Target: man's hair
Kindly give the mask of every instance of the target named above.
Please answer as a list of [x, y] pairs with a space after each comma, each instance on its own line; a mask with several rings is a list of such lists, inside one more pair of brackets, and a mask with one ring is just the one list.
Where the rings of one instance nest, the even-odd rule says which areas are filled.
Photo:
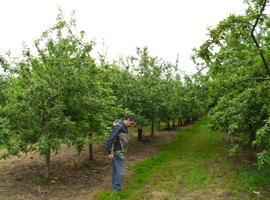
[[136, 123], [136, 116], [132, 115], [129, 116], [125, 119], [127, 119], [131, 121], [135, 121]]

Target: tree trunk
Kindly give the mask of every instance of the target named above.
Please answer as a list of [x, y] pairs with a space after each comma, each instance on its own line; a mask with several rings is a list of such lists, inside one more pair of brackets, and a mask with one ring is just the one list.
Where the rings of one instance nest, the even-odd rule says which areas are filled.
[[167, 128], [169, 131], [170, 127], [170, 121], [167, 121]]
[[50, 148], [47, 152], [47, 154], [45, 156], [45, 177], [46, 181], [48, 181], [50, 177], [50, 162], [51, 154], [51, 150]]
[[154, 134], [154, 121], [152, 119], [151, 124], [151, 135], [153, 138]]
[[94, 160], [93, 155], [93, 144], [91, 140], [91, 143], [89, 145], [89, 159], [88, 157], [89, 161], [93, 161]]
[[142, 141], [143, 140], [142, 136], [143, 130], [142, 132], [142, 128], [138, 128], [137, 130], [138, 134], [138, 141]]
[[89, 151], [88, 159], [89, 161], [93, 161], [94, 160], [93, 151], [93, 135], [92, 131], [91, 131], [88, 136], [89, 136], [90, 144], [89, 142], [89, 147], [88, 151]]
[[252, 143], [256, 138], [256, 132], [252, 130], [254, 130], [251, 124], [249, 124], [249, 133], [248, 131], [249, 135], [249, 139], [248, 143], [251, 148], [252, 148]]
[[175, 120], [173, 120], [173, 129], [175, 129]]
[[253, 149], [252, 143], [256, 138], [256, 132], [252, 131], [250, 131], [249, 134], [249, 146]]

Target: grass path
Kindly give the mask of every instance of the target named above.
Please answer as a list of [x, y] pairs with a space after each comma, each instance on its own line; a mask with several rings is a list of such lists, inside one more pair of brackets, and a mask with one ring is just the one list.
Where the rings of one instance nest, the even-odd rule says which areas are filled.
[[98, 194], [97, 199], [102, 200], [116, 200], [121, 199], [142, 200], [146, 199], [165, 200], [201, 200], [228, 200], [232, 199], [239, 200], [243, 200], [270, 199], [269, 191], [270, 185], [270, 171], [258, 171], [256, 168], [240, 166], [233, 163], [227, 158], [224, 143], [220, 134], [209, 131], [207, 127], [207, 120], [201, 120], [192, 126], [178, 132], [176, 138], [172, 143], [160, 145], [160, 153], [151, 157], [150, 159], [142, 161], [132, 167], [132, 175], [129, 177], [123, 192], [119, 193], [104, 191]]

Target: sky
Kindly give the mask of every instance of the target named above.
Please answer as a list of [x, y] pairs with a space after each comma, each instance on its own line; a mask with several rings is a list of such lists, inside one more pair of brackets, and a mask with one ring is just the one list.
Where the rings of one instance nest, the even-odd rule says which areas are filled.
[[88, 39], [96, 41], [96, 51], [102, 52], [106, 51], [108, 59], [112, 60], [116, 59], [120, 56], [127, 56], [136, 54], [136, 47], [141, 47], [148, 46], [151, 56], [157, 56], [163, 59], [174, 63], [179, 53], [179, 65], [182, 70], [189, 74], [195, 73], [196, 69], [191, 59], [192, 49], [200, 46], [207, 38], [207, 28], [216, 26], [218, 22], [233, 13], [238, 14], [244, 13], [245, 7], [243, 0], [199, 0], [195, 1], [181, 0], [76, 0], [10, 0], [8, 1], [0, 0], [0, 23], [1, 27], [0, 36], [0, 53], [10, 50], [14, 56], [19, 56], [21, 51], [23, 42], [31, 47], [35, 39], [39, 38], [42, 32], [54, 24], [60, 5], [67, 19], [74, 9], [76, 12], [76, 17], [78, 25], [78, 30], [85, 30]]

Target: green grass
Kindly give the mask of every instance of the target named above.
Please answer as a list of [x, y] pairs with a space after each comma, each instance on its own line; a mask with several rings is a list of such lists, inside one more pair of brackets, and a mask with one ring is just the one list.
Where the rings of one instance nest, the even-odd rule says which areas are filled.
[[[260, 171], [255, 168], [246, 168], [233, 165], [227, 158], [220, 134], [209, 131], [207, 127], [207, 120], [201, 120], [189, 128], [183, 130], [178, 133], [176, 138], [172, 143], [160, 145], [160, 153], [151, 157], [150, 159], [142, 161], [132, 168], [132, 177], [130, 177], [124, 191], [120, 193], [110, 192], [101, 192], [98, 196], [99, 200], [137, 199], [144, 199], [146, 196], [149, 199], [177, 199], [187, 197], [192, 199], [196, 199], [196, 195], [203, 191], [202, 194], [206, 193], [210, 193], [209, 199], [215, 199], [210, 195], [219, 195], [228, 193], [232, 198], [241, 199], [261, 199], [254, 194], [253, 191], [261, 191], [270, 186], [270, 171]], [[224, 196], [224, 200], [230, 198]]]

